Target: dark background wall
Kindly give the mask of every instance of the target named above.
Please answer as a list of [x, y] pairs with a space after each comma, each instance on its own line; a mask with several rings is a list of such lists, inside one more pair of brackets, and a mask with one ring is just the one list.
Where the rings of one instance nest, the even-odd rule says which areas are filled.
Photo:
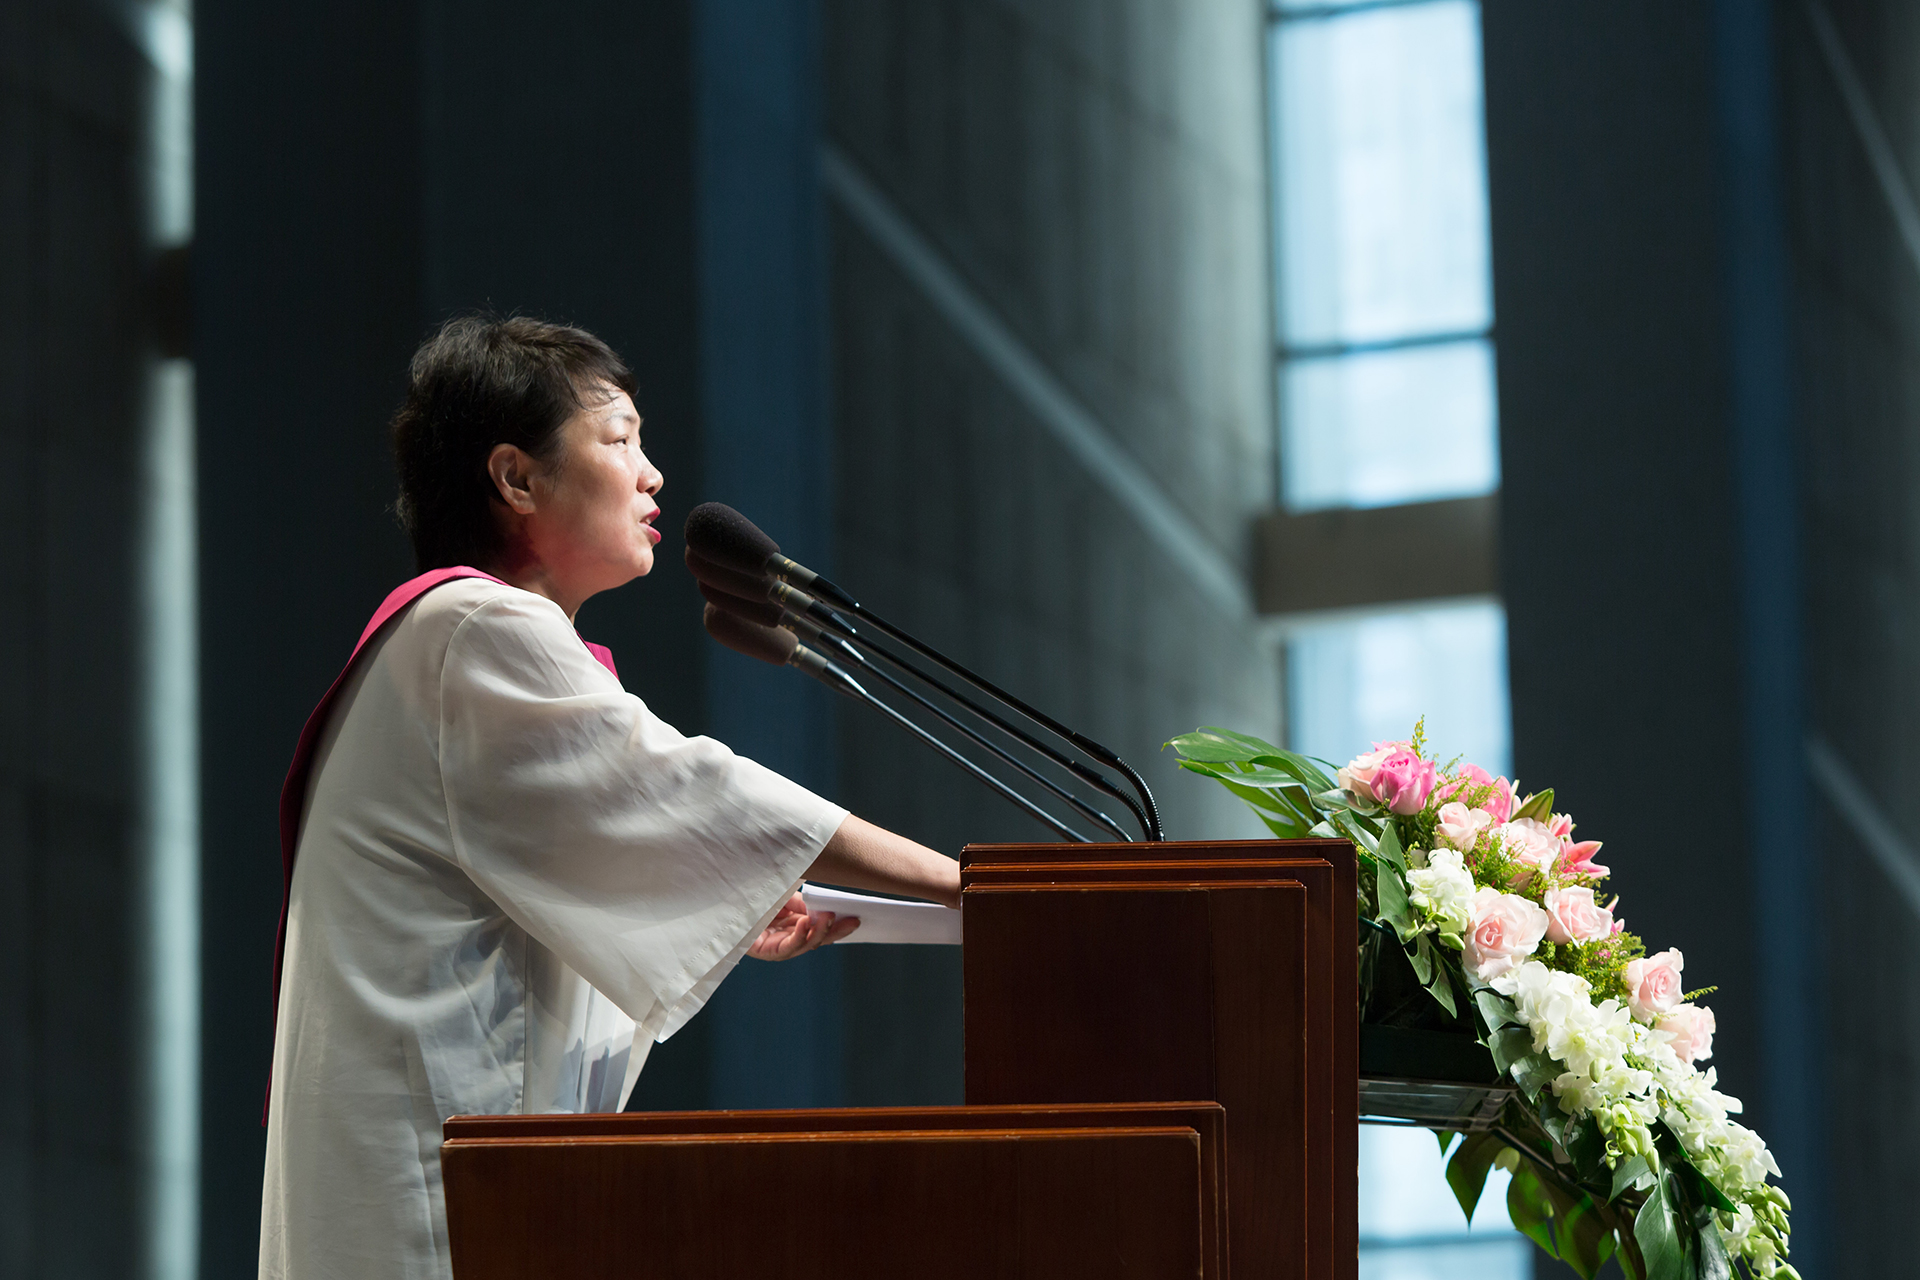
[[[838, 560], [872, 604], [983, 673], [1114, 748], [1146, 773], [1173, 838], [1260, 834], [1244, 810], [1178, 771], [1159, 745], [1174, 734], [1211, 722], [1278, 737], [1278, 659], [1251, 612], [1245, 581], [1249, 520], [1273, 500], [1260, 12], [1237, 0], [1118, 12], [1106, 4], [896, 3], [831, 0], [824, 5], [825, 134], [829, 147]], [[958, 956], [890, 951], [845, 957], [864, 1014], [850, 1030], [854, 1075], [883, 1099], [960, 1100]], [[850, 709], [842, 721], [842, 771], [850, 804], [939, 848], [1048, 834], [873, 717]], [[1237, 588], [1225, 598], [1194, 578], [1194, 559], [1208, 557]], [[1148, 477], [1137, 499], [1115, 486], [1105, 464]], [[1070, 411], [1087, 432], [1076, 450], [1061, 420]], [[901, 1055], [909, 1044], [939, 1045], [939, 1054]], [[1147, 518], [1178, 522], [1185, 544]]]
[[1744, 769], [1715, 770], [1713, 816], [1706, 830], [1650, 800], [1676, 752], [1725, 763], [1742, 759], [1740, 556], [1728, 397], [1719, 187], [1714, 158], [1712, 13], [1706, 5], [1618, 4], [1530, 5], [1495, 1], [1486, 8], [1486, 66], [1502, 427], [1503, 588], [1507, 600], [1516, 770], [1523, 783], [1557, 785], [1556, 802], [1604, 839], [1630, 924], [1655, 949], [1683, 940], [1690, 983], [1718, 983], [1716, 1058], [1731, 1092], [1756, 1097], [1760, 994], [1753, 970], [1752, 893]]
[[141, 1119], [143, 766], [140, 596], [143, 440], [149, 377], [158, 351], [145, 153], [153, 69], [125, 16], [92, 6], [40, 1], [0, 5], [0, 449], [12, 480], [0, 509], [0, 838], [0, 1220], [0, 1275], [126, 1275], [141, 1266], [146, 1157]]
[[1920, 226], [1913, 195], [1920, 164], [1914, 109], [1920, 101], [1920, 12], [1895, 0], [1826, 0], [1781, 7], [1779, 31], [1794, 312], [1793, 351], [1798, 377], [1806, 576], [1807, 724], [1819, 767], [1809, 846], [1820, 870], [1821, 893], [1808, 906], [1825, 910], [1824, 1036], [1817, 1046], [1827, 1083], [1829, 1192], [1828, 1275], [1894, 1274], [1909, 1265], [1896, 1224], [1920, 1188], [1908, 1158], [1918, 1118], [1904, 1098], [1920, 1061], [1916, 1016], [1920, 992], [1906, 958], [1920, 929], [1913, 830], [1920, 813], [1920, 764], [1913, 741], [1920, 632], [1920, 567], [1914, 556], [1920, 462], [1915, 351], [1920, 349]]
[[1820, 1036], [1830, 1014], [1821, 980], [1820, 863], [1811, 841], [1802, 753], [1806, 631], [1799, 554], [1805, 439], [1796, 435], [1788, 319], [1791, 299], [1781, 171], [1782, 106], [1775, 41], [1805, 32], [1798, 7], [1758, 4], [1559, 3], [1488, 0], [1483, 8], [1502, 428], [1502, 587], [1507, 604], [1516, 772], [1530, 784], [1555, 783], [1558, 802], [1601, 838], [1631, 926], [1654, 948], [1682, 946], [1689, 987], [1714, 985], [1718, 1078], [1773, 1147], [1796, 1205], [1795, 1261], [1807, 1275], [1826, 1273], [1829, 1092]]

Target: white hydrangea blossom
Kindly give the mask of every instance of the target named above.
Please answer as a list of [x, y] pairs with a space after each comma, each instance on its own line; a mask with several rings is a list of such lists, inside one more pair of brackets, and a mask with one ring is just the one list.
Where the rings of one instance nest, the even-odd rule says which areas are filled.
[[1591, 1114], [1607, 1140], [1608, 1165], [1655, 1153], [1651, 1125], [1659, 1119], [1673, 1132], [1699, 1170], [1736, 1205], [1737, 1213], [1718, 1215], [1730, 1254], [1746, 1260], [1759, 1276], [1773, 1275], [1781, 1266], [1786, 1223], [1784, 1196], [1766, 1180], [1781, 1173], [1760, 1135], [1728, 1118], [1741, 1111], [1740, 1101], [1716, 1091], [1717, 1075], [1681, 1060], [1668, 1043], [1672, 1037], [1635, 1021], [1629, 1009], [1611, 998], [1594, 1003], [1589, 982], [1575, 975], [1556, 971], [1537, 961], [1527, 961], [1490, 984], [1513, 1001], [1519, 1022], [1531, 1035], [1533, 1053], [1547, 1055], [1565, 1068], [1549, 1085], [1563, 1111], [1574, 1117]]
[[1462, 854], [1452, 849], [1437, 848], [1424, 856], [1424, 867], [1407, 872], [1408, 897], [1411, 904], [1422, 911], [1440, 934], [1462, 937], [1470, 928], [1473, 897], [1476, 887], [1471, 871], [1466, 866]]

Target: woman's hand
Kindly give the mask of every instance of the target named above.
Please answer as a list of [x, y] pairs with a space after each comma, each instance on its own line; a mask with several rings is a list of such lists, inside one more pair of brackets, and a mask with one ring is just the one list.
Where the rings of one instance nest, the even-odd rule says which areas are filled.
[[778, 961], [789, 959], [821, 946], [840, 940], [859, 927], [859, 917], [838, 918], [833, 912], [809, 913], [801, 894], [796, 891], [779, 910], [767, 927], [749, 948], [747, 954], [759, 960]]

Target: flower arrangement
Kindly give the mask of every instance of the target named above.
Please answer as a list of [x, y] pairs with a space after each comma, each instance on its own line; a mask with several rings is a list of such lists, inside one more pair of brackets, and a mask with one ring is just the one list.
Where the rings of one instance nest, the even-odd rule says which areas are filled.
[[1717, 1090], [1714, 1070], [1695, 1065], [1711, 1056], [1715, 1016], [1696, 1000], [1714, 990], [1683, 991], [1683, 954], [1676, 948], [1651, 954], [1617, 914], [1618, 899], [1603, 901], [1599, 842], [1576, 840], [1572, 818], [1554, 811], [1552, 790], [1521, 796], [1511, 781], [1459, 760], [1441, 765], [1427, 755], [1423, 721], [1408, 740], [1379, 744], [1328, 775], [1319, 762], [1248, 736], [1210, 727], [1173, 739], [1183, 768], [1214, 778], [1251, 805], [1277, 837], [1342, 836], [1359, 852], [1362, 918], [1405, 959], [1444, 1017], [1475, 1036], [1518, 1089], [1492, 1129], [1463, 1136], [1440, 1133], [1449, 1182], [1469, 1219], [1494, 1165], [1513, 1171], [1508, 1204], [1516, 1226], [1589, 1279], [1610, 1256], [1635, 1280], [1689, 1280], [1746, 1275], [1799, 1278], [1787, 1259], [1790, 1203], [1768, 1179], [1780, 1172], [1761, 1137], [1733, 1120], [1742, 1104]]

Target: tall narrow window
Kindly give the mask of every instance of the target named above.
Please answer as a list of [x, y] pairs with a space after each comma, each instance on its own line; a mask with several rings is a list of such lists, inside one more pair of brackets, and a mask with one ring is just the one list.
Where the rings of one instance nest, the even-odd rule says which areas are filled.
[[[1269, 38], [1280, 506], [1294, 513], [1484, 498], [1499, 485], [1498, 426], [1478, 5], [1474, 0], [1271, 0]], [[1504, 609], [1486, 597], [1391, 604], [1384, 586], [1378, 607], [1291, 619], [1285, 684], [1290, 745], [1337, 764], [1381, 740], [1403, 738], [1422, 715], [1436, 749], [1507, 773], [1511, 758]], [[1361, 1143], [1362, 1280], [1519, 1280], [1531, 1274], [1531, 1248], [1505, 1217], [1503, 1175], [1493, 1178], [1470, 1231], [1444, 1179], [1438, 1146], [1424, 1131], [1367, 1127]], [[1369, 555], [1418, 554], [1375, 540], [1361, 542]], [[1360, 555], [1342, 571], [1362, 583], [1374, 566]]]
[[1328, 4], [1283, 0], [1272, 16], [1271, 59], [1276, 225], [1278, 367], [1283, 501], [1292, 509], [1378, 505], [1486, 493], [1498, 484], [1489, 249], [1482, 118], [1478, 4], [1468, 0]]

